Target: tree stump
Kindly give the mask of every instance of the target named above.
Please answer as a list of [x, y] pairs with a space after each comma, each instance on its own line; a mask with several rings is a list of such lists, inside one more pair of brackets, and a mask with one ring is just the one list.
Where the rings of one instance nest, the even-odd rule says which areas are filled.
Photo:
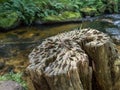
[[46, 39], [37, 47], [30, 53], [29, 57], [30, 61], [30, 65], [28, 66], [27, 70], [29, 73], [34, 86], [36, 90], [97, 90], [95, 89], [102, 90], [119, 90], [120, 86], [120, 63], [119, 54], [115, 46], [109, 36], [99, 31], [92, 29], [84, 29], [80, 30], [75, 30], [68, 32], [62, 33], [52, 37], [50, 37]]

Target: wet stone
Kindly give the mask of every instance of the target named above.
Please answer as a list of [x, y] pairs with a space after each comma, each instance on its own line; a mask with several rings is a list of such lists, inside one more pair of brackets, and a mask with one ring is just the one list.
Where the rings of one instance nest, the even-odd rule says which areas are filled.
[[111, 37], [114, 42], [114, 43], [119, 44], [120, 44], [120, 30], [117, 28], [107, 28], [106, 31]]
[[120, 20], [118, 20], [113, 23], [116, 25], [120, 24]]
[[120, 20], [118, 20], [114, 22], [114, 25], [118, 26], [119, 29], [120, 27]]
[[106, 17], [115, 19], [117, 19], [115, 20], [120, 19], [120, 14], [114, 14], [110, 15], [106, 15]]
[[117, 28], [106, 28], [106, 32], [111, 35], [120, 35], [120, 30]]
[[14, 81], [1, 81], [0, 84], [0, 90], [24, 90], [24, 89], [21, 85]]

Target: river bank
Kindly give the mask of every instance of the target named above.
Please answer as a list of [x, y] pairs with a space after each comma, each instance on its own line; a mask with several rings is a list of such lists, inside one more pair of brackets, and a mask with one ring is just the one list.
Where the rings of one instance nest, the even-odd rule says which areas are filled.
[[[2, 2], [0, 5], [0, 13], [1, 11], [0, 17], [1, 21], [0, 22], [0, 30], [5, 31], [5, 30], [9, 30], [17, 27], [21, 25], [24, 25], [29, 26], [35, 24], [39, 24], [37, 25], [44, 24], [62, 23], [67, 22], [79, 22], [83, 21], [81, 19], [85, 17], [101, 16], [101, 15], [113, 13], [119, 13], [120, 8], [119, 5], [120, 2], [116, 0], [105, 0], [107, 1], [102, 0], [96, 1], [98, 0], [88, 1], [83, 1], [75, 0], [77, 1], [67, 0], [59, 0], [57, 1], [55, 0], [51, 2], [51, 0], [40, 1], [38, 0], [33, 1], [31, 0], [10, 0], [8, 1]], [[5, 0], [1, 0], [3, 1]]]

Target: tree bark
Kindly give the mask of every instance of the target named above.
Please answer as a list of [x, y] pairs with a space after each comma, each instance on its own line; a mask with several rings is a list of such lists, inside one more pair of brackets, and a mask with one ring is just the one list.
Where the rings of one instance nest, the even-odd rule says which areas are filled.
[[[97, 90], [95, 89], [102, 90], [119, 90], [120, 86], [120, 61], [118, 52], [115, 45], [114, 45], [109, 37], [105, 34], [96, 30], [92, 29], [85, 29], [81, 30], [76, 30], [60, 34], [46, 39], [37, 47], [30, 53], [29, 57], [30, 61], [30, 65], [28, 66], [27, 70], [29, 73], [36, 90]], [[96, 86], [95, 82], [96, 83], [98, 84]]]

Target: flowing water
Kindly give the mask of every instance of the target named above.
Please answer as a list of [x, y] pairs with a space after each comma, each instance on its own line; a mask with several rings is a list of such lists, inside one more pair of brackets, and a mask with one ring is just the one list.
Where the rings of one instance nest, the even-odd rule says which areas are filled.
[[[35, 27], [23, 27], [3, 33], [0, 33], [0, 63], [3, 62], [4, 62], [5, 65], [6, 66], [1, 69], [0, 70], [0, 75], [2, 75], [4, 74], [12, 71], [17, 72], [24, 72], [26, 67], [29, 65], [28, 56], [29, 54], [35, 46], [39, 45], [43, 39], [47, 38], [47, 37], [55, 35], [60, 33], [63, 32], [69, 31], [78, 28], [76, 29], [83, 28], [92, 28], [97, 29], [101, 31], [110, 35], [113, 40], [117, 45], [119, 50], [120, 50], [120, 45], [119, 47], [120, 41], [120, 15], [118, 14], [115, 15], [108, 15], [97, 18], [93, 20], [94, 19], [91, 19], [82, 23], [75, 23], [51, 25], [42, 25]], [[32, 88], [31, 90], [33, 90]]]

